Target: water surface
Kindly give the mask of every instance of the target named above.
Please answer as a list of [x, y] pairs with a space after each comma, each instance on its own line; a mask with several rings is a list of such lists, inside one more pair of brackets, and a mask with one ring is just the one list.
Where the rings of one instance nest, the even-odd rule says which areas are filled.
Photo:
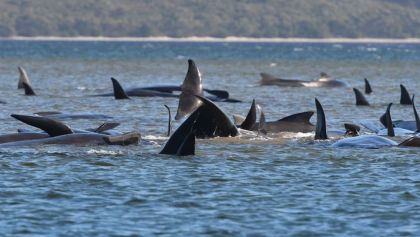
[[[11, 148], [0, 150], [0, 235], [6, 236], [302, 236], [418, 236], [420, 232], [420, 149], [385, 148], [375, 150], [330, 148], [330, 142], [313, 142], [311, 137], [291, 135], [267, 138], [254, 136], [243, 138], [215, 139], [197, 142], [197, 156], [181, 158], [157, 155], [165, 141], [167, 113], [162, 104], [167, 104], [175, 111], [178, 101], [170, 98], [134, 98], [128, 101], [116, 101], [111, 98], [87, 97], [93, 94], [112, 91], [110, 77], [116, 77], [126, 87], [181, 83], [185, 76], [188, 58], [194, 59], [202, 72], [204, 85], [209, 88], [230, 90], [231, 97], [246, 101], [239, 104], [219, 103], [220, 107], [229, 114], [246, 114], [254, 97], [264, 110], [268, 120], [275, 120], [294, 113], [315, 109], [314, 98], [318, 97], [325, 107], [329, 129], [340, 129], [345, 122], [357, 122], [363, 119], [376, 119], [384, 112], [388, 102], [394, 102], [393, 119], [413, 120], [411, 107], [399, 106], [399, 84], [404, 83], [413, 94], [420, 90], [420, 44], [334, 44], [274, 43], [196, 43], [120, 42], [0, 41], [0, 98], [8, 103], [0, 111], [1, 133], [9, 133], [26, 126], [10, 118], [11, 113], [29, 114], [41, 111], [63, 111], [71, 113], [95, 112], [113, 116], [115, 121], [121, 122], [120, 131], [140, 131], [145, 140], [137, 146], [121, 147], [100, 146], [96, 147], [52, 146]], [[316, 79], [322, 70], [354, 87], [363, 89], [363, 77], [370, 79], [375, 93], [367, 98], [373, 106], [366, 108], [354, 107], [354, 96], [351, 88], [328, 89], [324, 88], [283, 88], [258, 86], [259, 72], [267, 72], [281, 77], [307, 80]], [[27, 70], [38, 97], [25, 97], [16, 87], [18, 77], [17, 66], [22, 66]], [[86, 128], [98, 126], [103, 120], [76, 120], [66, 122], [75, 128]]]

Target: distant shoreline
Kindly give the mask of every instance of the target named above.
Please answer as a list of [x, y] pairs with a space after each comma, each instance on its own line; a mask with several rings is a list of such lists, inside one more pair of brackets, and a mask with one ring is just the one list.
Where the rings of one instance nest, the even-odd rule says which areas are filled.
[[0, 40], [32, 41], [90, 41], [113, 42], [216, 42], [248, 43], [374, 43], [397, 44], [409, 43], [414, 44], [420, 44], [420, 38], [391, 39], [385, 38], [261, 38], [239, 37], [228, 37], [224, 38], [206, 37], [184, 37], [180, 38], [164, 37], [53, 37], [49, 36], [29, 37], [22, 37], [19, 36], [15, 37], [0, 37]]

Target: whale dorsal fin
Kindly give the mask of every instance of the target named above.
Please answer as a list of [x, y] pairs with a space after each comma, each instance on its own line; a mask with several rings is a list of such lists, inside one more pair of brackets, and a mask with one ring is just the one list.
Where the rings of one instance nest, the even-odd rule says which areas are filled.
[[129, 99], [129, 98], [125, 91], [122, 87], [120, 83], [119, 83], [117, 79], [113, 78], [111, 78], [111, 79], [113, 86], [114, 95], [115, 99]]
[[168, 117], [167, 132], [167, 133], [168, 138], [171, 134], [172, 122], [172, 117], [170, 108], [166, 104], [164, 105], [168, 112]]
[[356, 98], [356, 105], [359, 106], [368, 106], [370, 105], [366, 98], [365, 97], [357, 88], [353, 88], [354, 93]]
[[72, 134], [73, 132], [68, 126], [61, 122], [56, 120], [44, 117], [32, 116], [22, 115], [12, 114], [11, 116], [16, 119], [31, 126], [36, 127], [42, 130], [48, 134], [52, 137], [57, 136], [68, 134]]
[[310, 123], [310, 120], [314, 113], [313, 111], [306, 111], [308, 112], [304, 112], [291, 115], [283, 118], [277, 121], [290, 122], [297, 122], [306, 123]]
[[417, 112], [417, 110], [414, 102], [415, 96], [415, 95], [412, 96], [413, 108], [414, 113], [416, 124], [416, 131], [417, 133], [420, 132], [420, 118]]
[[28, 84], [29, 85], [30, 85], [30, 81], [25, 70], [24, 69], [24, 68], [19, 66], [18, 69], [20, 75], [19, 78], [18, 85], [18, 89], [22, 89], [24, 88], [23, 84], [24, 82]]
[[400, 104], [405, 105], [411, 105], [413, 102], [412, 103], [411, 98], [408, 91], [405, 86], [401, 84], [400, 86], [401, 90], [401, 93]]
[[328, 139], [327, 133], [326, 130], [326, 119], [324, 111], [322, 106], [320, 102], [315, 97], [315, 101], [317, 113], [317, 120], [315, 132], [315, 140], [324, 140]]
[[371, 87], [370, 83], [367, 78], [364, 78], [365, 86], [365, 94], [371, 94], [373, 91]]
[[115, 128], [119, 126], [120, 124], [121, 123], [113, 122], [105, 122], [95, 129], [92, 130], [97, 133], [101, 133]]
[[200, 72], [198, 68], [193, 60], [189, 59], [188, 62], [188, 71], [181, 87], [182, 91], [179, 98], [179, 102], [177, 112], [174, 120], [178, 120], [193, 112], [194, 110], [198, 108], [201, 102], [195, 95], [202, 95], [203, 93], [202, 81]]
[[387, 108], [385, 116], [386, 126], [386, 127], [388, 131], [387, 135], [390, 137], [394, 137], [395, 135], [393, 123], [391, 115], [390, 110], [392, 106], [392, 103], [390, 103]]
[[261, 81], [269, 81], [278, 80], [278, 78], [270, 74], [266, 73], [260, 73], [261, 79]]
[[258, 133], [267, 134], [266, 122], [265, 115], [262, 109], [261, 110], [260, 115], [260, 119], [258, 129]]
[[34, 91], [30, 85], [28, 83], [24, 82], [22, 83], [25, 93], [26, 96], [32, 96], [36, 95]]
[[255, 98], [253, 101], [250, 109], [245, 120], [244, 120], [240, 126], [240, 128], [247, 130], [252, 130], [254, 127], [256, 123], [257, 116], [257, 112]]

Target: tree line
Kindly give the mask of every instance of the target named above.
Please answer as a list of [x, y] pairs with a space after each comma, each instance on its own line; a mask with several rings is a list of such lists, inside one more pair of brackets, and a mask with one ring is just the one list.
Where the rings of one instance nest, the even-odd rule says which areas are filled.
[[311, 38], [344, 37], [356, 38], [361, 37], [386, 38], [397, 38], [420, 37], [420, 1], [412, 0], [277, 0], [123, 0], [74, 0], [68, 1], [46, 0], [2, 0], [0, 4], [0, 37], [17, 36], [85, 36], [128, 37], [164, 36], [177, 37], [200, 36], [225, 37], [230, 36], [255, 37], [307, 37]]

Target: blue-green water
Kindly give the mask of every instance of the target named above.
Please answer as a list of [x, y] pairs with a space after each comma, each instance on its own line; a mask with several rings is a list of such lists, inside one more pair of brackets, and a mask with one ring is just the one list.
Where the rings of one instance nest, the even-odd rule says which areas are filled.
[[[0, 150], [0, 236], [363, 236], [418, 236], [420, 232], [420, 149], [385, 148], [376, 150], [331, 148], [331, 142], [313, 142], [310, 134], [282, 134], [266, 138], [248, 134], [239, 138], [198, 140], [196, 156], [181, 158], [157, 155], [165, 141], [167, 113], [162, 104], [167, 104], [175, 111], [178, 100], [167, 98], [134, 98], [129, 101], [116, 101], [111, 98], [87, 97], [87, 95], [111, 91], [110, 76], [116, 77], [126, 87], [181, 83], [185, 76], [188, 58], [194, 59], [199, 67], [206, 87], [230, 90], [231, 96], [247, 102], [238, 104], [219, 103], [220, 107], [229, 114], [246, 114], [253, 97], [262, 106], [268, 120], [273, 120], [298, 112], [314, 109], [314, 97], [320, 98], [326, 111], [329, 129], [340, 129], [344, 122], [357, 122], [363, 119], [378, 119], [389, 102], [397, 103], [393, 108], [393, 118], [413, 120], [411, 107], [399, 106], [399, 83], [405, 84], [413, 94], [420, 90], [420, 44], [303, 44], [233, 43], [66, 42], [0, 41], [0, 99], [6, 101], [0, 113], [0, 133], [9, 133], [25, 126], [9, 117], [11, 113], [30, 113], [55, 110], [73, 113], [95, 112], [112, 116], [121, 123], [120, 131], [140, 131], [145, 140], [136, 146], [122, 147], [98, 147], [52, 146], [9, 148]], [[355, 107], [352, 89], [258, 87], [259, 73], [264, 72], [287, 78], [316, 79], [321, 70], [362, 90], [364, 77], [370, 78], [375, 93], [368, 97], [372, 107], [363, 108]], [[23, 66], [27, 71], [38, 97], [24, 97], [16, 88], [18, 76], [17, 66]], [[83, 128], [98, 126], [102, 120], [67, 121], [72, 127]]]

